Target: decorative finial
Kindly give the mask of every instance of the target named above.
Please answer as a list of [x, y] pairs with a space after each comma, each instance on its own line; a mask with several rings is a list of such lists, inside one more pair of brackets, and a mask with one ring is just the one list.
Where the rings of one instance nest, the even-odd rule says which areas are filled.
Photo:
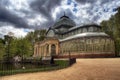
[[64, 17], [65, 15], [65, 10], [64, 12]]

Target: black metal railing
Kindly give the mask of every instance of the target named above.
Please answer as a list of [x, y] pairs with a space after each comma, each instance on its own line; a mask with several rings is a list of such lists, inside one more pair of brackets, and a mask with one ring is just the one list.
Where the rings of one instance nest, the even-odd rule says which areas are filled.
[[77, 59], [67, 59], [69, 58], [65, 59], [56, 59], [53, 57], [52, 57], [49, 59], [45, 58], [47, 59], [38, 58], [26, 59], [21, 60], [23, 61], [17, 62], [12, 62], [8, 61], [8, 62], [1, 60], [0, 61], [0, 76], [11, 75], [19, 73], [35, 72], [44, 71], [55, 70], [64, 68], [68, 67], [77, 61], [75, 60]]

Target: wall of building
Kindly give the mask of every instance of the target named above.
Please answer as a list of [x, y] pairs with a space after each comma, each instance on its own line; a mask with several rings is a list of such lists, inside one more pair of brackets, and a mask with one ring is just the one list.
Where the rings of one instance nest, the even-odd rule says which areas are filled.
[[61, 42], [60, 45], [60, 55], [68, 55], [70, 53], [72, 55], [87, 54], [115, 54], [115, 51], [114, 40], [108, 37], [102, 37], [98, 36], [100, 37], [88, 37], [73, 39]]

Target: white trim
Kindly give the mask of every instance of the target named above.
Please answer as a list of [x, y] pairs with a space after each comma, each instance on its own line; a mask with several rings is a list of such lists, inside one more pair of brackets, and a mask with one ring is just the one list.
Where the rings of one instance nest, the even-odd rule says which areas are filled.
[[86, 33], [82, 33], [71, 36], [68, 37], [63, 39], [59, 39], [59, 41], [63, 41], [72, 39], [76, 38], [83, 37], [96, 36], [108, 36], [106, 33], [102, 32], [84, 32]]

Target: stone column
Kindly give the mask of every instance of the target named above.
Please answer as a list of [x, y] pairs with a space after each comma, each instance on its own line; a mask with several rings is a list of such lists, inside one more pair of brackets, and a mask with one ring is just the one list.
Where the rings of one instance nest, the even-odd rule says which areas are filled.
[[43, 45], [41, 49], [42, 49], [42, 56], [44, 56], [43, 49]]
[[50, 57], [51, 55], [51, 44], [49, 44], [49, 53], [48, 53]]
[[46, 45], [44, 45], [44, 52], [45, 56], [47, 56], [46, 49]]
[[38, 57], [39, 55], [39, 44], [38, 46]]
[[37, 58], [38, 50], [38, 45], [36, 48], [36, 56]]
[[36, 55], [36, 47], [34, 47], [34, 52], [33, 57], [37, 56]]
[[41, 57], [41, 50], [40, 49], [41, 47], [39, 45], [39, 57]]
[[41, 51], [41, 45], [39, 49], [40, 49], [40, 58], [42, 56]]
[[44, 57], [44, 47], [42, 45], [42, 54]]
[[42, 58], [42, 47], [40, 47], [40, 52]]
[[47, 43], [46, 48], [46, 53], [48, 57], [49, 55], [49, 45]]
[[43, 47], [41, 45], [41, 55], [43, 58]]
[[35, 47], [35, 56], [36, 58], [37, 51], [37, 47]]
[[43, 46], [43, 50], [44, 58], [46, 56], [45, 51], [45, 46]]
[[58, 55], [59, 51], [59, 44], [55, 44], [56, 48], [56, 55]]
[[37, 48], [37, 58], [39, 55], [39, 45]]

